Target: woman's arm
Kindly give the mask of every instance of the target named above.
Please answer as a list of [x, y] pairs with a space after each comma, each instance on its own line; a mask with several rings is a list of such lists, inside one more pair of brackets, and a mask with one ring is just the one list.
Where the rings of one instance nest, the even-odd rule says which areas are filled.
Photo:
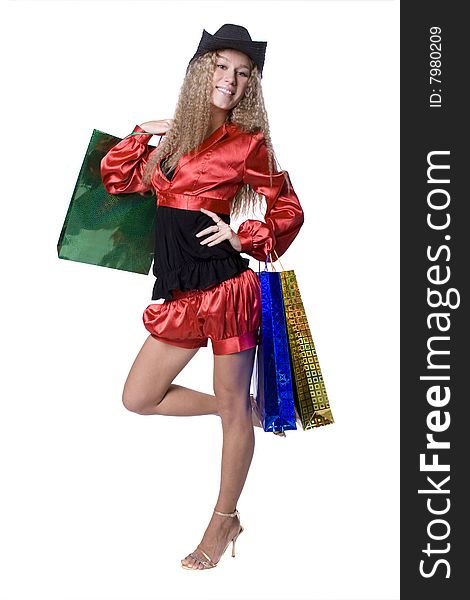
[[151, 190], [151, 185], [144, 186], [142, 180], [143, 173], [149, 157], [154, 148], [148, 148], [148, 143], [153, 135], [164, 135], [172, 125], [173, 119], [165, 119], [157, 121], [149, 121], [135, 127], [132, 134], [119, 142], [105, 155], [101, 162], [101, 176], [106, 191], [113, 194], [139, 192], [145, 192]]
[[288, 185], [283, 171], [272, 174], [272, 184], [271, 186], [268, 164], [268, 155], [263, 133], [259, 132], [252, 136], [245, 162], [243, 182], [251, 185], [255, 191], [266, 197], [267, 206], [264, 223], [258, 220], [249, 219], [241, 223], [237, 233], [241, 246], [241, 251], [263, 262], [274, 249], [279, 257], [283, 255], [297, 235], [304, 221], [304, 214], [297, 196], [291, 184]]

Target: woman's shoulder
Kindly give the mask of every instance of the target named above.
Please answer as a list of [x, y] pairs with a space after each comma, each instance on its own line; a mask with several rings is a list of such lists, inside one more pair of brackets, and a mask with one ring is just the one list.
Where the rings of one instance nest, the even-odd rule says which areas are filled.
[[264, 132], [259, 129], [252, 131], [247, 130], [235, 123], [228, 122], [226, 131], [229, 133], [230, 138], [235, 145], [235, 147], [238, 147], [245, 158], [249, 155], [256, 154], [261, 151], [262, 153], [266, 146]]

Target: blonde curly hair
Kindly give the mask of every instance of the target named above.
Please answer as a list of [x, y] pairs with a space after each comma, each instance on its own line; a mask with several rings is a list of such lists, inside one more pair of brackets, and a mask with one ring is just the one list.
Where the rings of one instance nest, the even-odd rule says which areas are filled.
[[[207, 136], [209, 126], [213, 75], [217, 64], [217, 51], [210, 51], [199, 57], [190, 64], [181, 88], [171, 128], [162, 139], [160, 143], [150, 156], [143, 174], [143, 182], [149, 185], [154, 171], [159, 161], [163, 160], [167, 170], [175, 168], [180, 158], [197, 148]], [[252, 67], [245, 93], [240, 102], [228, 113], [227, 120], [237, 125], [244, 130], [250, 132], [263, 131], [268, 153], [270, 175], [272, 175], [274, 166], [277, 162], [274, 153], [270, 136], [269, 125], [262, 92], [261, 79], [256, 65], [252, 62]], [[232, 201], [231, 215], [235, 216], [254, 209], [261, 205], [264, 198], [246, 183], [241, 188]]]

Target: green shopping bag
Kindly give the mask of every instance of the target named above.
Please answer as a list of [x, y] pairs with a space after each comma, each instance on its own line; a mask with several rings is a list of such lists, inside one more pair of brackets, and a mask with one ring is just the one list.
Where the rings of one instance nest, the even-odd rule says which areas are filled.
[[148, 274], [153, 260], [155, 238], [156, 198], [153, 193], [110, 194], [106, 192], [101, 179], [100, 168], [101, 159], [122, 139], [94, 129], [85, 155], [57, 244], [58, 256], [63, 259], [139, 273]]

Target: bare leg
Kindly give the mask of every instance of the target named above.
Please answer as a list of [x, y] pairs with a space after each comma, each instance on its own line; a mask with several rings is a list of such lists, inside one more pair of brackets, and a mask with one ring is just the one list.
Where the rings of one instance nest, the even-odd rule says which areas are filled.
[[[158, 414], [157, 407], [168, 392], [171, 384], [174, 379], [188, 363], [198, 350], [181, 348], [161, 342], [149, 335], [134, 361], [124, 386], [122, 399], [124, 405], [128, 410], [141, 414]], [[177, 395], [181, 391], [175, 389]]]
[[[253, 455], [255, 441], [252, 423], [252, 410], [249, 395], [250, 383], [255, 349], [250, 349], [240, 353], [214, 357], [214, 387], [223, 429], [223, 441], [220, 490], [215, 509], [221, 512], [230, 513], [234, 511], [246, 479]], [[228, 542], [238, 532], [240, 524], [238, 517], [231, 518], [213, 514], [199, 546], [214, 562], [218, 561]], [[201, 570], [204, 565], [189, 555], [181, 562], [185, 566]], [[193, 555], [206, 560], [197, 548]]]
[[[219, 415], [217, 401], [215, 395], [208, 394], [171, 383], [176, 376], [196, 353], [198, 349], [190, 350], [184, 349], [162, 343], [149, 335], [138, 354], [132, 366], [124, 387], [123, 402], [127, 409], [140, 414], [147, 415], [155, 414], [170, 416], [178, 416]], [[253, 412], [253, 425], [260, 426], [259, 421]]]

